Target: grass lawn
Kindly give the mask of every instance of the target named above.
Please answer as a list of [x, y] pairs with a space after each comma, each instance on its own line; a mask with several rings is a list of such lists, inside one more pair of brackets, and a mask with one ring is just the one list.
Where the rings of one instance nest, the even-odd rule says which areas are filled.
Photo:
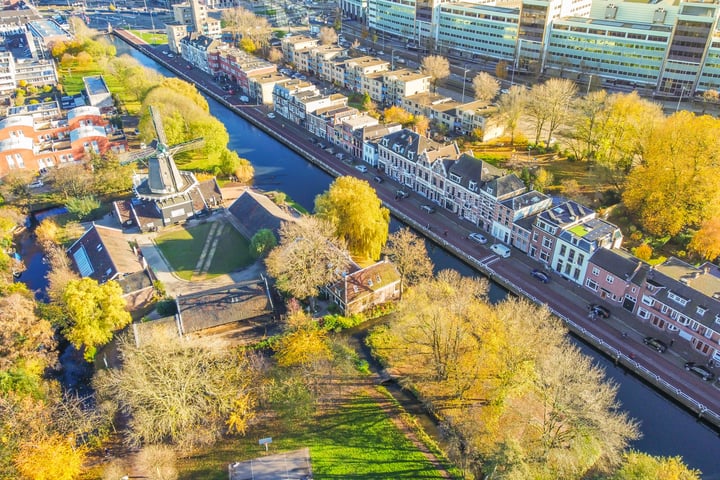
[[187, 458], [179, 462], [180, 479], [227, 479], [227, 463], [246, 460], [264, 455], [264, 448], [258, 445], [258, 438], [269, 436], [273, 438], [269, 453], [276, 453], [309, 447], [313, 471], [313, 476], [316, 480], [331, 479], [391, 479], [407, 478], [426, 479], [443, 478], [440, 474], [414, 446], [394, 425], [376, 403], [368, 397], [361, 396], [334, 412], [309, 420], [307, 424], [290, 431], [276, 425], [270, 426], [250, 432], [246, 438], [227, 440], [211, 448], [202, 455]]
[[[174, 270], [177, 276], [185, 280], [191, 280], [198, 261], [205, 245], [212, 223], [208, 222], [188, 228], [181, 228], [158, 236], [155, 241], [165, 257]], [[216, 251], [205, 279], [228, 273], [239, 269], [252, 263], [248, 250], [249, 242], [234, 229], [230, 225], [226, 225], [225, 230], [218, 243]]]
[[134, 92], [127, 92], [113, 75], [104, 72], [94, 63], [90, 63], [86, 65], [81, 65], [75, 62], [72, 66], [64, 65], [57, 70], [60, 77], [60, 84], [63, 84], [64, 92], [68, 95], [74, 95], [84, 90], [83, 77], [97, 75], [103, 75], [106, 83], [111, 93], [115, 94], [120, 98], [122, 105], [130, 114], [134, 114], [138, 112], [140, 108], [140, 103]]
[[131, 33], [143, 39], [147, 43], [152, 45], [156, 45], [167, 44], [168, 42], [167, 34], [163, 33], [154, 33], [146, 31], [138, 30], [130, 30]]

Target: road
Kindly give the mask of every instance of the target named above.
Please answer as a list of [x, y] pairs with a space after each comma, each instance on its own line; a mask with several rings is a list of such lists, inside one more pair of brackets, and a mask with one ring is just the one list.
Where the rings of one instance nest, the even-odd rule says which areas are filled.
[[[350, 175], [366, 179], [374, 186], [380, 199], [395, 215], [414, 226], [418, 231], [450, 251], [463, 253], [469, 257], [466, 261], [477, 268], [490, 272], [499, 282], [516, 286], [540, 304], [544, 304], [561, 317], [565, 317], [584, 331], [599, 338], [607, 350], [619, 352], [625, 366], [632, 370], [647, 369], [646, 381], [661, 383], [663, 379], [671, 386], [660, 386], [665, 393], [676, 398], [688, 396], [694, 399], [688, 406], [697, 410], [707, 409], [720, 413], [720, 393], [716, 388], [685, 371], [682, 367], [687, 360], [702, 361], [702, 357], [679, 341], [663, 355], [642, 344], [643, 337], [651, 335], [667, 341], [659, 331], [639, 321], [630, 313], [618, 307], [610, 307], [613, 316], [608, 320], [595, 320], [588, 317], [586, 307], [588, 303], [600, 303], [599, 299], [586, 289], [553, 274], [549, 284], [539, 283], [528, 274], [534, 268], [543, 266], [514, 248], [510, 258], [500, 258], [489, 250], [490, 244], [482, 246], [468, 238], [469, 233], [477, 231], [476, 226], [439, 207], [434, 214], [425, 213], [418, 207], [429, 201], [415, 193], [404, 199], [395, 199], [395, 193], [402, 186], [372, 167], [364, 174], [313, 143], [308, 132], [278, 116], [273, 119], [267, 116], [268, 106], [244, 105], [236, 96], [230, 96], [207, 74], [195, 68], [188, 70], [186, 62], [181, 58], [170, 59], [160, 53], [166, 47], [154, 47], [147, 45], [135, 45], [142, 51], [158, 62], [172, 69], [181, 77], [209, 93], [247, 119], [271, 133], [278, 139], [308, 158], [312, 157], [334, 175]], [[378, 174], [384, 181], [379, 184], [371, 180]]]

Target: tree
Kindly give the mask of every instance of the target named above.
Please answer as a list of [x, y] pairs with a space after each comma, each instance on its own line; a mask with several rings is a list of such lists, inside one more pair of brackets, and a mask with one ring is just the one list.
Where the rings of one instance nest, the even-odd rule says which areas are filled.
[[62, 194], [66, 200], [72, 197], [77, 198], [83, 197], [92, 193], [93, 175], [84, 164], [74, 164], [60, 167], [51, 170], [48, 176], [56, 191]]
[[335, 44], [338, 40], [338, 35], [335, 29], [331, 27], [321, 27], [318, 36], [319, 41], [321, 45], [328, 45]]
[[426, 136], [430, 128], [430, 122], [429, 118], [423, 115], [415, 115], [412, 122], [413, 130], [421, 135]]
[[720, 157], [720, 121], [709, 116], [698, 117], [688, 111], [681, 111], [665, 119], [646, 140], [641, 164], [634, 167], [628, 176], [622, 199], [630, 211], [636, 212], [644, 230], [658, 236], [675, 235], [687, 227], [697, 227], [707, 220], [720, 215], [720, 178], [717, 167]]
[[176, 453], [172, 448], [164, 445], [146, 445], [138, 454], [137, 463], [139, 468], [146, 473], [146, 478], [153, 480], [176, 480], [178, 477], [178, 471], [176, 465]]
[[436, 55], [424, 57], [421, 66], [421, 71], [425, 74], [431, 76], [431, 83], [436, 91], [438, 81], [448, 77], [450, 74], [450, 65], [448, 60], [444, 57]]
[[250, 11], [242, 7], [237, 7], [223, 10], [222, 17], [226, 29], [235, 35], [236, 43], [240, 38], [249, 40], [258, 48], [263, 48], [268, 44], [272, 34], [272, 29], [266, 17], [259, 17]]
[[645, 453], [634, 451], [630, 451], [624, 455], [624, 461], [622, 465], [612, 477], [613, 480], [700, 480], [702, 475], [700, 471], [687, 467], [680, 457], [656, 457]]
[[348, 176], [344, 176], [336, 179], [330, 186], [328, 191], [316, 197], [315, 202], [315, 210], [318, 217], [326, 220], [334, 226], [336, 237], [343, 239], [347, 244], [351, 253], [360, 257], [376, 260], [380, 257], [381, 250], [387, 239], [390, 216], [387, 208], [382, 207], [382, 203], [374, 190], [367, 181]]
[[599, 117], [604, 109], [608, 98], [608, 93], [604, 90], [591, 92], [591, 93], [585, 96], [576, 98], [572, 109], [568, 123], [571, 127], [564, 134], [567, 144], [572, 151], [575, 158], [580, 161], [584, 160], [594, 152], [597, 148], [597, 125], [599, 121]]
[[280, 63], [283, 59], [283, 54], [281, 50], [277, 48], [273, 47], [269, 50], [267, 57], [267, 60], [272, 63]]
[[41, 373], [45, 367], [54, 362], [54, 353], [55, 347], [54, 332], [49, 322], [36, 316], [35, 311], [35, 303], [29, 296], [17, 292], [4, 296], [0, 296], [0, 372], [16, 367], [28, 367]]
[[498, 104], [498, 113], [505, 123], [505, 127], [510, 130], [511, 140], [511, 144], [514, 144], [515, 136], [518, 126], [519, 121], [523, 113], [525, 105], [527, 102], [526, 98], [527, 93], [525, 87], [517, 85], [510, 87], [508, 92], [500, 97]]
[[501, 60], [496, 64], [495, 73], [496, 77], [503, 80], [507, 78], [508, 74], [508, 65], [506, 61], [502, 60]]
[[255, 258], [260, 258], [264, 256], [277, 245], [277, 241], [273, 232], [268, 229], [259, 229], [253, 236], [250, 242], [250, 253]]
[[633, 253], [639, 260], [649, 261], [652, 257], [653, 250], [651, 246], [647, 243], [643, 243], [637, 247], [633, 249]]
[[[241, 398], [255, 398], [260, 388], [260, 364], [253, 355], [247, 355], [236, 350], [215, 349], [159, 334], [144, 339], [142, 346], [137, 347], [131, 338], [123, 336], [117, 341], [123, 367], [99, 371], [93, 382], [101, 401], [109, 401], [128, 415], [127, 441], [133, 445], [167, 443], [183, 446], [211, 444], [223, 434], [231, 413], [237, 411], [235, 401]], [[247, 410], [245, 420], [250, 421], [254, 418], [255, 410]]]
[[79, 277], [72, 267], [69, 256], [66, 253], [64, 248], [60, 245], [44, 243], [44, 247], [46, 256], [48, 260], [49, 270], [46, 276], [48, 281], [47, 294], [52, 303], [61, 305], [63, 296], [67, 286], [70, 281], [79, 280]]
[[397, 106], [391, 106], [384, 110], [383, 115], [385, 123], [398, 123], [404, 126], [408, 125], [413, 121], [413, 116], [406, 110], [401, 107]]
[[713, 261], [720, 256], [720, 217], [712, 217], [703, 222], [700, 228], [694, 235], [688, 246], [689, 249], [694, 252], [702, 258], [709, 261]]
[[275, 278], [279, 289], [301, 300], [315, 298], [319, 293], [319, 288], [330, 283], [339, 277], [349, 263], [348, 256], [343, 244], [334, 239], [334, 226], [323, 219], [312, 217], [304, 217], [294, 222], [284, 222], [279, 230], [280, 240], [279, 245], [271, 251], [265, 262], [269, 274]]
[[567, 120], [568, 113], [571, 103], [577, 92], [577, 88], [573, 81], [565, 79], [550, 79], [544, 83], [533, 86], [529, 93], [525, 111], [535, 123], [535, 144], [539, 143], [543, 130], [547, 128], [547, 142], [549, 146], [553, 135], [563, 120]]
[[133, 166], [130, 164], [125, 165], [121, 164], [119, 158], [111, 151], [109, 151], [102, 156], [97, 155], [91, 156], [94, 177], [93, 190], [97, 195], [105, 195], [123, 192], [130, 191], [132, 187]]
[[500, 83], [493, 77], [485, 72], [480, 72], [474, 77], [472, 82], [476, 99], [485, 102], [490, 102], [498, 93], [500, 89]]
[[416, 235], [408, 228], [403, 228], [389, 235], [388, 241], [384, 248], [383, 252], [392, 260], [401, 276], [401, 292], [404, 291], [405, 287], [414, 285], [431, 277], [433, 272], [433, 266], [432, 262], [428, 256], [424, 240]]
[[21, 445], [20, 452], [15, 461], [17, 469], [24, 478], [31, 480], [74, 480], [80, 475], [85, 457], [85, 449], [76, 447], [73, 443], [73, 439], [63, 438], [59, 435], [52, 435], [45, 438], [31, 442], [26, 442]]
[[114, 331], [124, 327], [131, 322], [131, 317], [125, 308], [126, 304], [120, 285], [113, 280], [100, 285], [96, 280], [89, 278], [84, 278], [79, 280], [73, 280], [68, 283], [63, 294], [62, 302], [69, 319], [68, 324], [63, 332], [67, 339], [78, 349], [84, 348], [86, 360], [92, 361], [96, 352], [96, 347], [104, 345], [112, 339]]

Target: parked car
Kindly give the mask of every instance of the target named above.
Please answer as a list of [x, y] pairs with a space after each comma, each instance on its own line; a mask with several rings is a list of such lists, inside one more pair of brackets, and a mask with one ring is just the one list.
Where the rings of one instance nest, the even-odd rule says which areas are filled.
[[363, 173], [365, 173], [369, 170], [368, 169], [365, 165], [356, 165], [355, 168], [359, 171]]
[[275, 113], [271, 112], [270, 111], [267, 115], [268, 118], [272, 119], [276, 118], [276, 117]]
[[593, 304], [589, 304], [588, 307], [589, 310], [592, 315], [604, 318], [606, 318], [606, 319], [610, 317], [610, 310], [605, 307], [601, 305]]
[[706, 381], [712, 381], [715, 377], [714, 373], [707, 368], [694, 362], [686, 362], [685, 365], [685, 369], [701, 378]]
[[510, 248], [505, 245], [501, 244], [493, 244], [490, 248], [493, 252], [500, 256], [504, 258], [509, 258], [511, 253], [511, 252]]
[[469, 238], [474, 241], [481, 244], [486, 244], [488, 240], [482, 234], [478, 233], [470, 233], [468, 237]]
[[424, 204], [420, 206], [421, 210], [429, 214], [435, 213], [435, 209], [433, 206], [425, 204]]
[[531, 276], [540, 281], [543, 283], [548, 283], [550, 280], [550, 276], [545, 272], [541, 270], [535, 269], [534, 268], [531, 272]]
[[30, 188], [38, 188], [43, 186], [44, 184], [42, 180], [40, 179], [36, 179], [27, 186]]
[[653, 337], [647, 337], [643, 338], [643, 343], [647, 345], [655, 350], [660, 353], [664, 353], [667, 349], [667, 345], [663, 342]]
[[396, 197], [400, 199], [407, 198], [409, 195], [409, 193], [403, 190], [397, 190], [396, 195]]
[[244, 96], [240, 96], [239, 98], [241, 102], [245, 103], [249, 102], [249, 97], [242, 95]]
[[383, 181], [383, 179], [379, 176], [374, 176], [373, 180], [377, 183], [382, 183]]

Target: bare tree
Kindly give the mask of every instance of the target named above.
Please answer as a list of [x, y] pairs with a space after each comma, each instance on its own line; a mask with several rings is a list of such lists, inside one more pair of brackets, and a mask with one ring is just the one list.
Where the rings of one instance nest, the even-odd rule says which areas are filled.
[[500, 88], [499, 81], [486, 72], [479, 72], [473, 79], [473, 86], [475, 94], [475, 99], [487, 102], [491, 101], [497, 94]]
[[235, 34], [236, 43], [242, 38], [251, 41], [256, 48], [266, 48], [272, 35], [272, 28], [268, 21], [265, 17], [259, 17], [250, 11], [242, 7], [236, 7], [222, 11], [222, 18], [226, 25], [226, 29]]
[[433, 268], [432, 262], [428, 256], [424, 240], [416, 235], [408, 228], [404, 228], [391, 234], [383, 251], [393, 261], [401, 276], [401, 294], [405, 287], [413, 285], [432, 276]]
[[335, 230], [334, 226], [328, 222], [317, 218], [308, 216], [294, 222], [284, 222], [280, 229], [280, 243], [270, 253], [265, 261], [269, 274], [275, 278], [279, 289], [301, 300], [308, 299], [313, 302], [321, 287], [330, 283], [341, 275], [349, 263], [349, 256], [343, 243], [334, 238]]
[[511, 139], [511, 144], [514, 144], [515, 136], [520, 118], [521, 118], [526, 101], [527, 92], [524, 86], [515, 85], [511, 87], [507, 93], [502, 95], [498, 103], [498, 113], [505, 123], [506, 129], [510, 131]]
[[570, 106], [577, 93], [577, 88], [574, 82], [567, 79], [550, 79], [544, 83], [533, 86], [530, 92], [526, 106], [526, 113], [535, 123], [535, 145], [539, 142], [544, 129], [547, 128], [548, 134], [546, 144], [550, 143], [553, 133], [557, 130], [563, 120], [567, 121]]
[[321, 45], [328, 45], [336, 43], [338, 40], [338, 35], [335, 29], [331, 27], [322, 27], [319, 32], [318, 38]]
[[154, 480], [176, 480], [178, 477], [178, 471], [176, 465], [176, 453], [172, 448], [164, 445], [147, 445], [139, 452], [137, 460], [138, 466], [145, 474], [147, 479]]
[[272, 62], [273, 63], [280, 63], [283, 59], [283, 54], [281, 50], [277, 48], [273, 47], [269, 50], [267, 57], [268, 61]]
[[436, 90], [438, 81], [448, 77], [450, 74], [450, 68], [449, 61], [444, 57], [436, 55], [432, 55], [423, 58], [421, 66], [421, 71], [431, 77], [431, 81], [435, 90]]

